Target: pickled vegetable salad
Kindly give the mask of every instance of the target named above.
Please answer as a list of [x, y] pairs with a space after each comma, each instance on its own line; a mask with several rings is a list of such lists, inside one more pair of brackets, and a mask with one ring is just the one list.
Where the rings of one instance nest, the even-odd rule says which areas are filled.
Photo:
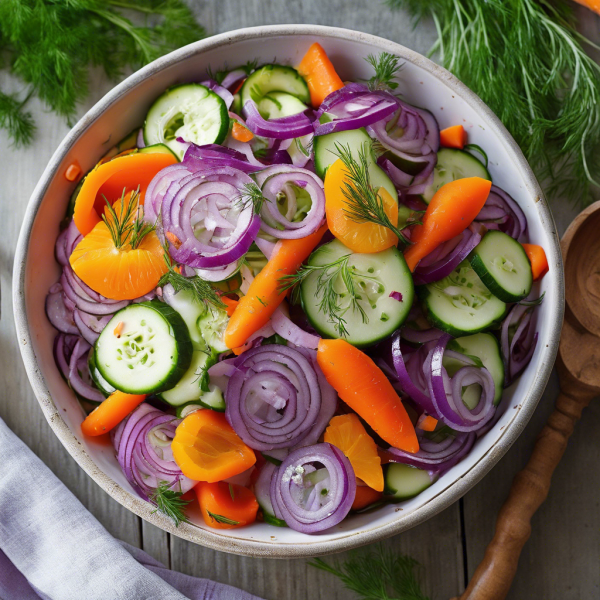
[[[411, 498], [431, 485], [469, 452], [477, 437], [493, 426], [503, 410], [503, 391], [525, 369], [536, 347], [534, 282], [548, 270], [544, 249], [526, 242], [527, 221], [517, 202], [492, 182], [483, 149], [469, 144], [461, 124], [442, 130], [429, 110], [407, 104], [396, 94], [399, 60], [388, 54], [368, 58], [375, 72], [368, 82], [343, 82], [321, 46], [313, 43], [299, 65], [249, 65], [168, 89], [152, 103], [144, 124], [109, 152], [76, 186], [55, 252], [63, 273], [45, 300], [48, 317], [57, 330], [55, 356], [58, 367], [88, 413], [81, 427], [86, 436], [110, 433], [120, 467], [137, 492], [179, 523], [186, 520], [185, 506], [196, 497], [207, 527], [236, 528], [259, 520], [313, 535], [340, 523], [349, 513]], [[65, 175], [73, 181], [79, 169], [73, 164]]]

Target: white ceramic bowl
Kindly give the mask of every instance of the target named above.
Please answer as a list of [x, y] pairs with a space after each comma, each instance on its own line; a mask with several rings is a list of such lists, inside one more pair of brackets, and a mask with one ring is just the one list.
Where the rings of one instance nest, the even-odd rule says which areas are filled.
[[[553, 218], [531, 170], [511, 136], [484, 103], [451, 74], [415, 52], [384, 39], [349, 30], [309, 25], [254, 27], [216, 36], [175, 51], [133, 74], [104, 97], [77, 124], [55, 152], [33, 194], [26, 213], [16, 253], [14, 279], [15, 320], [23, 358], [32, 385], [50, 426], [77, 462], [107, 493], [138, 515], [166, 531], [214, 549], [253, 556], [298, 557], [341, 551], [378, 540], [419, 524], [459, 499], [494, 466], [522, 431], [533, 412], [546, 385], [556, 355], [563, 312], [563, 275], [561, 257]], [[60, 222], [73, 187], [63, 175], [67, 166], [76, 158], [84, 170], [90, 169], [109, 147], [141, 123], [150, 104], [167, 87], [180, 82], [200, 80], [209, 66], [214, 69], [256, 58], [261, 62], [284, 62], [296, 65], [314, 40], [322, 44], [343, 79], [369, 78], [370, 68], [364, 59], [369, 53], [392, 52], [404, 60], [399, 91], [408, 102], [430, 109], [443, 127], [463, 123], [471, 141], [487, 151], [493, 181], [513, 196], [528, 216], [530, 241], [544, 246], [551, 266], [540, 287], [547, 293], [538, 313], [539, 341], [533, 359], [523, 376], [506, 392], [510, 397], [509, 407], [492, 430], [480, 439], [467, 457], [420, 495], [401, 504], [385, 506], [371, 513], [351, 516], [325, 534], [311, 536], [258, 523], [244, 529], [212, 530], [196, 519], [197, 525], [182, 524], [176, 529], [168, 518], [153, 511], [153, 506], [137, 497], [123, 475], [109, 444], [83, 437], [79, 429], [84, 415], [75, 397], [61, 377], [53, 359], [52, 346], [55, 332], [44, 315], [44, 300], [48, 289], [58, 278], [59, 270], [52, 254]]]

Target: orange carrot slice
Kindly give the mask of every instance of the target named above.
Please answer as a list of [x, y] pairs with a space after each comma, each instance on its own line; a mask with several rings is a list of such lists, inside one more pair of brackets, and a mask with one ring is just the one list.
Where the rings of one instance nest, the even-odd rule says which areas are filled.
[[492, 182], [478, 177], [471, 177], [456, 180], [443, 185], [434, 195], [425, 213], [422, 225], [418, 225], [413, 229], [411, 237], [412, 244], [403, 254], [412, 273], [420, 260], [437, 248], [440, 244], [451, 239], [459, 234], [468, 227], [479, 213], [488, 198]]
[[[342, 160], [338, 159], [328, 168], [325, 178], [324, 186], [326, 201], [326, 213], [328, 226], [333, 235], [354, 252], [365, 253], [376, 253], [396, 245], [398, 241], [397, 236], [386, 227], [369, 222], [358, 223], [347, 217], [348, 203], [343, 191], [347, 182], [349, 182], [349, 173]], [[393, 224], [398, 222], [398, 204], [384, 188], [379, 188], [378, 193], [383, 202], [385, 212]]]
[[232, 127], [231, 135], [235, 139], [241, 142], [248, 142], [252, 140], [254, 136], [252, 132], [247, 128], [242, 125], [236, 121], [234, 121]]
[[195, 488], [202, 515], [206, 524], [214, 529], [232, 529], [250, 524], [256, 520], [256, 516], [259, 506], [253, 492], [247, 488], [236, 484], [231, 484], [223, 481], [214, 483], [200, 483]]
[[202, 409], [187, 416], [178, 426], [171, 447], [175, 461], [183, 473], [191, 479], [213, 483], [236, 475], [250, 468], [256, 461], [255, 452], [243, 442], [228, 423], [224, 414], [207, 409]]
[[384, 486], [383, 471], [375, 442], [367, 432], [356, 414], [352, 413], [333, 417], [330, 422], [324, 434], [324, 441], [333, 445], [340, 449], [350, 461], [356, 476], [364, 481], [369, 487], [381, 492]]
[[439, 421], [433, 417], [429, 415], [422, 414], [417, 421], [416, 428], [420, 429], [424, 431], [430, 432], [434, 431]]
[[462, 125], [457, 125], [446, 128], [440, 131], [440, 143], [443, 147], [463, 149], [467, 141], [467, 134]]
[[226, 306], [226, 311], [228, 316], [231, 317], [239, 303], [239, 301], [230, 298], [222, 295], [221, 300]]
[[78, 162], [74, 161], [73, 163], [69, 165], [65, 172], [65, 178], [69, 181], [73, 182], [78, 181], [81, 175], [82, 170]]
[[536, 280], [540, 279], [549, 271], [549, 267], [546, 255], [543, 247], [533, 244], [522, 244], [531, 264], [533, 279]]
[[311, 97], [312, 106], [315, 108], [319, 107], [325, 98], [332, 92], [344, 87], [343, 83], [323, 48], [317, 43], [313, 43], [304, 56], [297, 69], [299, 73], [306, 81], [308, 85]]
[[224, 342], [230, 348], [240, 348], [251, 335], [266, 324], [288, 293], [281, 291], [281, 278], [296, 272], [304, 260], [309, 256], [321, 239], [328, 226], [323, 226], [316, 232], [302, 239], [290, 240], [280, 240], [276, 245], [272, 255], [267, 264], [259, 273], [250, 286], [246, 295], [241, 298], [237, 307], [231, 316], [224, 337]]
[[122, 421], [140, 404], [145, 400], [146, 395], [135, 395], [129, 394], [119, 391], [115, 391], [92, 412], [86, 417], [81, 426], [82, 432], [88, 436], [98, 436], [106, 433], [110, 431]]
[[376, 502], [381, 499], [383, 495], [382, 492], [375, 490], [367, 486], [363, 486], [357, 485], [355, 498], [351, 507], [351, 510], [357, 511], [366, 507]]
[[418, 451], [419, 446], [414, 427], [398, 395], [384, 374], [371, 358], [344, 340], [339, 339], [335, 340], [322, 339], [318, 346], [317, 361], [327, 380], [339, 394], [340, 398], [365, 420], [374, 431], [391, 446], [413, 453]]
[[178, 161], [173, 155], [155, 153], [147, 154], [134, 153], [118, 157], [98, 166], [87, 175], [77, 197], [73, 216], [75, 224], [82, 235], [87, 235], [101, 219], [102, 213], [106, 206], [105, 198], [112, 203], [122, 196], [124, 188], [130, 192], [140, 187], [140, 204], [143, 204], [146, 188], [155, 175], [161, 170]]

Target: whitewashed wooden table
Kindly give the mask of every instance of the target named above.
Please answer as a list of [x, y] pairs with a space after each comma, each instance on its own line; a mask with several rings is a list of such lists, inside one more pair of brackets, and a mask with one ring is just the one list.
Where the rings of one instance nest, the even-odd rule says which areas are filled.
[[[143, 549], [173, 569], [235, 585], [270, 600], [340, 600], [354, 597], [335, 578], [307, 566], [305, 561], [242, 558], [205, 549], [165, 533], [139, 519], [105, 494], [76, 464], [51, 431], [39, 409], [28, 382], [16, 342], [10, 293], [15, 245], [27, 201], [50, 156], [69, 129], [66, 124], [35, 101], [32, 106], [39, 128], [34, 146], [26, 150], [12, 151], [0, 133], [0, 277], [1, 289], [0, 354], [0, 416], [56, 474], [113, 535]], [[600, 598], [600, 415], [600, 404], [596, 402], [586, 409], [553, 480], [549, 498], [534, 517], [532, 537], [525, 548], [509, 599], [578, 600]], [[525, 464], [538, 433], [550, 412], [557, 394], [557, 380], [553, 376], [535, 414], [523, 434], [492, 472], [459, 502], [422, 525], [384, 542], [389, 548], [414, 556], [423, 566], [424, 589], [433, 599], [444, 600], [463, 590], [466, 582], [476, 567], [492, 534], [497, 511], [505, 498], [514, 475]], [[416, 31], [406, 14], [389, 11], [376, 0], [199, 0], [191, 3], [199, 20], [211, 34], [247, 26], [282, 23], [310, 23], [351, 28], [385, 37], [425, 54], [436, 37], [432, 23], [422, 23]], [[113, 85], [97, 75], [94, 79], [90, 101], [79, 110], [81, 115]], [[581, 8], [582, 29], [599, 40], [600, 20]], [[572, 207], [555, 205], [554, 212], [561, 235], [576, 212]], [[19, 89], [18, 83], [0, 74], [0, 85]]]

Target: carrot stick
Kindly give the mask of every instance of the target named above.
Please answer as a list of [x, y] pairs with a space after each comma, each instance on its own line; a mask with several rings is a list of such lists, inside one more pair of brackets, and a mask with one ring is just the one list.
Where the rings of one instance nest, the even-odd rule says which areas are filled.
[[324, 50], [318, 43], [313, 43], [304, 56], [297, 69], [299, 73], [306, 81], [308, 85], [311, 97], [311, 102], [314, 108], [317, 108], [330, 93], [344, 87], [344, 85]]
[[250, 130], [234, 120], [232, 127], [231, 136], [236, 140], [243, 142], [248, 142], [252, 140], [254, 136]]
[[351, 510], [359, 510], [368, 506], [380, 500], [383, 494], [367, 486], [357, 485], [355, 498], [351, 507]]
[[232, 299], [226, 296], [222, 296], [220, 299], [226, 306], [226, 311], [228, 316], [231, 317], [239, 303], [239, 301], [237, 300]]
[[143, 204], [146, 188], [155, 175], [165, 167], [177, 162], [175, 156], [161, 153], [147, 154], [134, 153], [118, 157], [98, 166], [87, 175], [77, 197], [73, 217], [78, 230], [84, 236], [88, 234], [100, 220], [106, 204], [104, 198], [108, 199], [111, 203], [121, 197], [125, 188], [129, 191], [135, 190], [140, 186], [140, 204]]
[[413, 453], [418, 451], [419, 446], [414, 427], [398, 395], [384, 374], [371, 358], [344, 340], [339, 339], [333, 340], [321, 339], [318, 346], [317, 361], [327, 380], [339, 394], [340, 398], [362, 417], [379, 436], [393, 447]]
[[231, 529], [247, 525], [255, 521], [259, 506], [253, 492], [247, 488], [236, 484], [230, 484], [223, 481], [215, 483], [201, 483], [194, 488], [196, 492], [202, 515], [206, 524], [214, 529]]
[[267, 264], [256, 277], [251, 284], [246, 295], [241, 298], [237, 307], [231, 316], [224, 337], [225, 344], [230, 348], [237, 348], [242, 346], [250, 336], [266, 324], [288, 293], [280, 291], [281, 285], [280, 279], [285, 276], [296, 272], [304, 260], [308, 257], [319, 242], [327, 229], [325, 224], [316, 232], [302, 239], [280, 240], [276, 245], [272, 255]]
[[476, 177], [470, 177], [456, 180], [443, 185], [434, 195], [427, 209], [423, 219], [423, 224], [415, 226], [411, 236], [412, 245], [403, 254], [412, 273], [419, 262], [442, 243], [449, 240], [458, 235], [468, 227], [479, 213], [487, 199], [492, 185], [491, 181]]
[[462, 125], [455, 125], [440, 131], [440, 143], [443, 147], [463, 149], [467, 140], [467, 134]]
[[548, 271], [549, 267], [546, 255], [544, 250], [541, 246], [533, 244], [525, 244], [524, 242], [523, 246], [531, 264], [533, 279], [537, 280], [543, 277]]
[[98, 436], [107, 433], [123, 420], [140, 404], [146, 399], [147, 395], [137, 395], [127, 394], [118, 390], [114, 392], [105, 400], [91, 413], [86, 417], [81, 426], [82, 432], [88, 436]]

